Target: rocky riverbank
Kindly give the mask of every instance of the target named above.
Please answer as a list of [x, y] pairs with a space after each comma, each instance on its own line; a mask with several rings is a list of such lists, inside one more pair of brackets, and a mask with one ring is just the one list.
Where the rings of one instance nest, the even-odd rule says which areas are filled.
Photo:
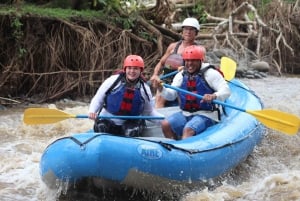
[[224, 56], [228, 57], [234, 60], [237, 64], [237, 68], [235, 76], [238, 78], [261, 79], [260, 78], [268, 77], [266, 76], [270, 75], [276, 75], [276, 73], [272, 71], [268, 62], [260, 60], [251, 60], [251, 58], [247, 56], [242, 56], [235, 54], [229, 49], [221, 49], [223, 50], [218, 50], [208, 51], [206, 57], [206, 61], [216, 66], [220, 65], [220, 59]]

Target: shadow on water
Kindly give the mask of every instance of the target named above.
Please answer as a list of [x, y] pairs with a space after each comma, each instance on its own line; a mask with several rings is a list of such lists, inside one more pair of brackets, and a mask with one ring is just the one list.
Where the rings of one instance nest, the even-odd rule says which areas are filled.
[[74, 186], [69, 187], [67, 191], [61, 192], [56, 201], [177, 201], [181, 200], [188, 194], [195, 191], [200, 191], [206, 188], [211, 191], [218, 187], [222, 185], [223, 177], [221, 177], [216, 180], [212, 180], [201, 184], [202, 185], [191, 185], [194, 187], [180, 186], [172, 186], [172, 190], [167, 187], [158, 191], [154, 191], [137, 189], [129, 187], [107, 188], [106, 189], [97, 187], [94, 185], [92, 181], [87, 179], [76, 183]]
[[176, 192], [172, 193], [168, 192], [152, 192], [145, 190], [139, 190], [132, 188], [127, 187], [108, 189], [101, 189], [94, 186], [91, 180], [85, 180], [80, 182], [79, 182], [74, 186], [70, 187], [64, 194], [62, 191], [58, 198], [58, 201], [169, 201], [180, 200], [180, 195]]

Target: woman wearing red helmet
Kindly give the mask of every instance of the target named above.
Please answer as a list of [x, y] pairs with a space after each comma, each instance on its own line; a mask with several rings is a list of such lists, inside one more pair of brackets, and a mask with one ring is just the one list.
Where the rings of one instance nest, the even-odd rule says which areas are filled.
[[[202, 95], [202, 100], [193, 96], [179, 93], [175, 90], [159, 85], [158, 90], [160, 90], [162, 96], [167, 100], [173, 100], [179, 97], [179, 104], [181, 111], [173, 114], [161, 122], [163, 132], [165, 137], [175, 139], [183, 139], [194, 135], [203, 131], [208, 127], [214, 124], [220, 120], [220, 113], [222, 112], [217, 105], [211, 102], [215, 99], [222, 101], [229, 97], [231, 92], [227, 83], [221, 74], [210, 65], [207, 63], [203, 63], [205, 56], [205, 48], [201, 46], [197, 46], [193, 45], [188, 47], [183, 51], [182, 56], [185, 62], [184, 71], [176, 74], [171, 85], [194, 93]], [[157, 85], [161, 82], [159, 78], [155, 80]]]
[[152, 96], [150, 88], [141, 77], [144, 67], [144, 61], [139, 55], [130, 55], [125, 58], [123, 65], [123, 70], [120, 74], [113, 75], [104, 81], [91, 101], [89, 108], [89, 118], [95, 120], [94, 131], [97, 132], [104, 132], [118, 135], [135, 136], [139, 136], [144, 128], [145, 123], [143, 120], [105, 119], [97, 119], [98, 114], [103, 116], [114, 115], [139, 116], [140, 115], [163, 116], [153, 109]]

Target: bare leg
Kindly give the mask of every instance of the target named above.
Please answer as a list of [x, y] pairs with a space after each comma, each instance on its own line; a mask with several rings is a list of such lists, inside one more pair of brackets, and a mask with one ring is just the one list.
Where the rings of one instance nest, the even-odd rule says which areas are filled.
[[176, 139], [176, 135], [175, 134], [172, 130], [170, 125], [168, 121], [164, 120], [161, 122], [161, 124], [163, 133], [166, 138], [175, 139]]
[[184, 139], [192, 136], [195, 135], [195, 131], [193, 129], [189, 128], [185, 128], [183, 131], [182, 139]]
[[155, 100], [156, 100], [155, 104], [155, 108], [163, 108], [165, 104], [166, 101], [165, 100], [162, 96], [158, 95], [156, 95]]
[[165, 104], [166, 100], [161, 96], [160, 97], [160, 92], [157, 92], [155, 98], [155, 108], [163, 108]]

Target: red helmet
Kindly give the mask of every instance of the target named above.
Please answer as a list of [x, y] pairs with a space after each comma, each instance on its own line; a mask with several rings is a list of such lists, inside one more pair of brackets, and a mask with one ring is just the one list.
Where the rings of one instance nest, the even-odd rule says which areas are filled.
[[186, 60], [190, 59], [193, 60], [199, 60], [203, 61], [204, 60], [206, 51], [204, 47], [203, 46], [195, 45], [191, 45], [193, 46], [189, 46], [185, 48], [183, 53], [182, 54], [183, 59]]
[[130, 55], [126, 57], [124, 61], [123, 68], [124, 72], [126, 68], [127, 67], [129, 66], [140, 67], [143, 72], [144, 68], [144, 62], [142, 58], [140, 56], [136, 55]]

